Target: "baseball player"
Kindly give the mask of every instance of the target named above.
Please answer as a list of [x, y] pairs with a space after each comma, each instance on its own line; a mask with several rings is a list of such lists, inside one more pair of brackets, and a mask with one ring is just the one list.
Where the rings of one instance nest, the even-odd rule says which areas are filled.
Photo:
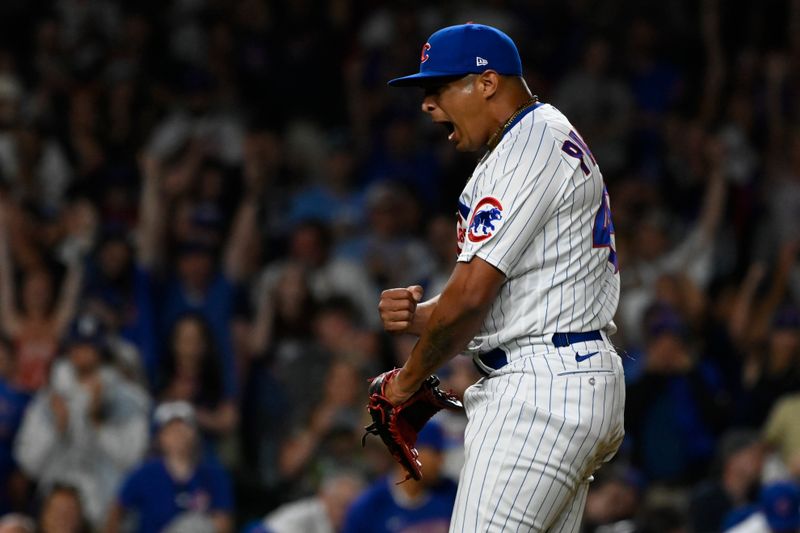
[[532, 96], [522, 76], [521, 60], [513, 40], [497, 29], [475, 23], [444, 28], [434, 33], [423, 46], [419, 73], [389, 81], [391, 86], [416, 86], [424, 88], [422, 110], [447, 128], [449, 140], [461, 151], [486, 150], [458, 200], [458, 261], [442, 293], [422, 303], [422, 290], [419, 286], [384, 290], [379, 307], [385, 330], [420, 335], [410, 357], [383, 392], [393, 405], [406, 401], [432, 372], [458, 353], [469, 353], [484, 377], [465, 391], [464, 403], [468, 418], [465, 457], [450, 532], [531, 531], [578, 532], [591, 474], [616, 453], [623, 436], [624, 380], [621, 362], [607, 336], [615, 331], [612, 319], [619, 299], [619, 280], [609, 200], [599, 167], [582, 136], [558, 110]]

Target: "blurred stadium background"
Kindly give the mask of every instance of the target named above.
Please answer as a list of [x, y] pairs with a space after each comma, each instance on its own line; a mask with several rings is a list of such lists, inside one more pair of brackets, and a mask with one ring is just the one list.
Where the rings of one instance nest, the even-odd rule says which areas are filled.
[[[414, 339], [387, 336], [380, 331], [376, 305], [380, 289], [421, 283], [429, 296], [442, 287], [454, 262], [455, 201], [478, 156], [458, 153], [419, 110], [420, 93], [388, 90], [386, 80], [417, 69], [419, 47], [435, 28], [468, 20], [498, 26], [517, 40], [530, 88], [565, 112], [594, 150], [610, 192], [623, 285], [615, 341], [624, 355], [628, 384], [627, 437], [617, 460], [598, 474], [587, 503], [585, 532], [717, 532], [756, 511], [771, 519], [787, 501], [794, 506], [785, 523], [800, 525], [796, 484], [800, 476], [800, 1], [606, 0], [449, 2], [313, 0], [3, 0], [0, 4], [0, 511], [0, 531], [132, 531], [223, 531], [312, 531], [285, 524], [329, 520], [354, 532], [364, 505], [348, 508], [365, 487], [393, 474], [393, 464], [379, 445], [361, 448], [366, 378], [405, 360]], [[457, 476], [464, 420], [450, 416], [427, 442], [440, 485]], [[441, 373], [447, 385], [460, 392], [476, 377], [468, 359], [458, 357]], [[153, 464], [179, 468], [187, 458], [185, 479], [171, 486]], [[446, 531], [447, 504], [429, 516], [428, 531]], [[432, 483], [409, 490], [409, 501], [439, 489]], [[177, 419], [191, 431], [165, 434]], [[181, 454], [197, 432], [193, 454]], [[374, 532], [387, 527], [374, 512]]]

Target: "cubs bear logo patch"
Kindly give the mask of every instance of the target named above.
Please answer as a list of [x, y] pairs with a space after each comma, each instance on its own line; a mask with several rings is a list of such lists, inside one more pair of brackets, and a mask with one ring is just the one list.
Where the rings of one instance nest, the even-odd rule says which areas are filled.
[[469, 225], [467, 238], [472, 242], [478, 243], [486, 240], [492, 237], [502, 225], [503, 221], [503, 208], [499, 200], [493, 197], [485, 197], [479, 201], [474, 209]]

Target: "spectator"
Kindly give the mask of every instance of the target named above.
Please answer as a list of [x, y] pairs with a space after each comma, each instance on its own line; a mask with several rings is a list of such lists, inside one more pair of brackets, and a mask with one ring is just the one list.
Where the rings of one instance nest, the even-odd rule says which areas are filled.
[[378, 481], [359, 497], [348, 511], [343, 533], [375, 533], [402, 530], [426, 531], [431, 533], [448, 531], [450, 519], [455, 501], [456, 486], [453, 481], [441, 477], [445, 444], [443, 430], [436, 421], [429, 421], [419, 434], [416, 446], [419, 452], [419, 459], [422, 464], [423, 478], [419, 481], [411, 480], [401, 483], [407, 474], [402, 467], [396, 466], [391, 475]]
[[249, 363], [247, 388], [244, 395], [243, 416], [259, 422], [242, 426], [243, 443], [247, 460], [263, 486], [275, 487], [282, 479], [277, 465], [288, 427], [292, 427], [297, 413], [308, 413], [317, 401], [316, 395], [322, 391], [330, 362], [329, 358], [314, 341], [310, 318], [316, 311], [316, 303], [312, 297], [305, 271], [301, 266], [290, 262], [284, 267], [281, 277], [270, 297], [264, 296], [257, 304], [256, 316], [250, 326], [248, 342], [253, 359]]
[[152, 378], [147, 372], [152, 368], [155, 355], [155, 340], [154, 317], [139, 311], [151, 306], [150, 302], [151, 296], [146, 276], [135, 263], [132, 243], [121, 230], [106, 227], [102, 233], [87, 266], [86, 285], [81, 300], [81, 309], [99, 319], [108, 332], [107, 342], [112, 361], [124, 377], [146, 389], [151, 388]]
[[[331, 233], [334, 238], [339, 238], [357, 230], [364, 222], [363, 194], [353, 189], [357, 162], [354, 151], [355, 147], [342, 138], [334, 138], [329, 147], [326, 155], [324, 168], [325, 174], [314, 184], [295, 193], [292, 198], [290, 219], [296, 224], [309, 220], [318, 220], [334, 230]], [[331, 242], [324, 243], [328, 248]]]
[[154, 130], [147, 149], [151, 153], [161, 158], [167, 158], [188, 142], [198, 142], [208, 146], [211, 151], [210, 155], [230, 165], [240, 163], [242, 158], [242, 141], [244, 132], [241, 121], [237, 114], [219, 105], [219, 93], [216, 81], [211, 74], [200, 68], [188, 67], [179, 74], [182, 98], [175, 101], [184, 104], [181, 109], [176, 106]]
[[713, 367], [709, 367], [690, 351], [687, 329], [681, 318], [670, 307], [655, 305], [646, 313], [645, 322], [648, 332], [644, 363], [644, 373], [639, 380], [628, 388], [626, 403], [626, 432], [632, 443], [634, 464], [641, 469], [649, 481], [678, 482], [686, 483], [700, 478], [713, 452], [716, 435], [727, 421], [729, 404]]
[[316, 311], [317, 302], [313, 295], [307, 270], [300, 264], [292, 262], [286, 264], [277, 272], [278, 276], [271, 288], [260, 294], [256, 302], [256, 315], [251, 326], [250, 351], [254, 356], [259, 357], [269, 353], [273, 357], [279, 354], [284, 344], [307, 343], [311, 333], [311, 325], [308, 317]]
[[396, 183], [388, 182], [377, 182], [368, 189], [366, 199], [368, 218], [366, 232], [343, 241], [338, 250], [338, 255], [365, 265], [373, 282], [379, 287], [403, 287], [419, 283], [429, 276], [434, 267], [433, 263], [422, 242], [414, 235], [413, 231], [418, 223], [421, 210], [419, 205], [408, 191]]
[[[716, 233], [723, 216], [727, 187], [722, 165], [725, 158], [714, 140], [707, 140], [708, 146], [706, 156], [708, 178], [702, 208], [697, 220], [674, 246], [670, 246], [670, 235], [668, 231], [671, 225], [668, 215], [656, 206], [643, 207], [646, 213], [637, 220], [638, 226], [625, 268], [627, 275], [622, 278], [623, 285], [618, 316], [621, 332], [630, 346], [640, 346], [642, 341], [640, 319], [645, 310], [656, 301], [658, 281], [663, 275], [682, 275], [693, 286], [702, 290], [707, 287], [713, 274], [712, 261]], [[683, 302], [678, 294], [673, 295]]]
[[771, 410], [764, 427], [764, 439], [767, 445], [777, 451], [784, 468], [791, 477], [800, 479], [800, 425], [798, 421], [800, 417], [800, 392], [782, 396]]
[[361, 318], [351, 300], [343, 295], [320, 302], [313, 319], [313, 330], [315, 338], [320, 347], [334, 359], [347, 360], [361, 366], [365, 370], [378, 372], [376, 365], [379, 352], [378, 340], [374, 331], [365, 328]]
[[271, 513], [259, 524], [247, 529], [247, 533], [333, 533], [342, 531], [345, 514], [364, 486], [364, 480], [360, 475], [349, 473], [333, 474], [322, 482], [317, 495], [292, 502], [280, 507]]
[[800, 529], [800, 487], [795, 483], [782, 482], [765, 486], [761, 492], [758, 505], [754, 513], [743, 521], [729, 528], [725, 529], [726, 533], [797, 533]]
[[146, 448], [148, 398], [144, 392], [121, 378], [114, 368], [104, 362], [104, 334], [96, 317], [84, 316], [76, 320], [69, 338], [66, 357], [53, 367], [49, 386], [38, 393], [26, 413], [15, 443], [15, 457], [25, 473], [37, 481], [40, 491], [47, 491], [57, 482], [68, 482], [78, 489], [86, 515], [94, 525], [102, 523], [116, 487], [127, 470], [140, 459]]
[[111, 533], [122, 531], [122, 525], [127, 515], [135, 515], [138, 521], [137, 531], [142, 533], [192, 531], [198, 532], [227, 533], [233, 529], [233, 498], [229, 477], [216, 461], [202, 455], [194, 410], [188, 402], [164, 402], [156, 408], [153, 417], [156, 433], [154, 443], [158, 450], [157, 456], [144, 462], [130, 472], [122, 485], [115, 505], [109, 515], [105, 531]]
[[[140, 312], [156, 314], [160, 309], [160, 328], [165, 336], [178, 318], [188, 312], [199, 312], [208, 320], [220, 353], [226, 394], [235, 395], [237, 388], [236, 360], [231, 330], [235, 307], [236, 285], [246, 273], [246, 258], [253, 239], [256, 205], [252, 196], [245, 196], [236, 215], [233, 234], [229, 236], [221, 270], [216, 267], [216, 237], [207, 235], [204, 229], [192, 221], [184, 231], [177, 220], [176, 225], [180, 237], [174, 269], [168, 269], [161, 288], [162, 305], [157, 309], [153, 306]], [[142, 161], [145, 182], [141, 198], [139, 261], [143, 269], [150, 273], [148, 280], [155, 284], [153, 276], [163, 265], [162, 248], [169, 204], [192, 187], [196, 170], [191, 162], [183, 164], [189, 167], [173, 169], [168, 177], [163, 162], [148, 154]]]
[[689, 520], [694, 533], [711, 533], [721, 531], [726, 516], [734, 509], [752, 504], [755, 498], [764, 459], [763, 445], [754, 431], [733, 429], [722, 436], [716, 458], [720, 466], [718, 475], [715, 479], [706, 481], [695, 487], [692, 493], [689, 508]]
[[766, 345], [764, 350], [757, 346], [753, 348], [753, 360], [744, 368], [749, 375], [745, 382], [748, 386], [746, 390], [747, 405], [744, 414], [746, 422], [756, 427], [766, 419], [773, 406], [783, 396], [800, 391], [800, 311], [792, 306], [786, 306], [776, 311], [771, 327], [767, 332]]
[[624, 165], [626, 157], [625, 134], [631, 120], [632, 108], [632, 97], [628, 88], [621, 79], [616, 79], [611, 72], [612, 45], [604, 38], [595, 38], [588, 43], [581, 65], [566, 75], [555, 91], [553, 98], [554, 104], [567, 116], [571, 117], [584, 139], [589, 142], [596, 157], [603, 162], [604, 173], [609, 176], [613, 176], [619, 172]]
[[14, 268], [9, 249], [11, 210], [9, 203], [5, 203], [0, 209], [0, 311], [3, 333], [11, 339], [17, 347], [16, 382], [21, 388], [29, 392], [36, 392], [46, 381], [50, 365], [57, 352], [59, 342], [72, 321], [80, 292], [83, 270], [81, 256], [73, 256], [69, 262], [67, 274], [57, 301], [54, 297], [54, 281], [50, 273], [45, 268], [38, 268], [24, 272], [21, 295], [21, 306], [17, 309], [13, 287]]
[[310, 290], [314, 299], [320, 301], [336, 296], [344, 296], [352, 300], [358, 309], [358, 313], [366, 323], [372, 326], [378, 325], [375, 310], [378, 292], [362, 265], [352, 259], [332, 256], [333, 237], [325, 225], [319, 221], [306, 220], [295, 227], [290, 235], [288, 256], [285, 260], [275, 261], [262, 271], [257, 286], [256, 300], [261, 306], [267, 299], [268, 295], [274, 293], [285, 270], [293, 264], [305, 269]]
[[596, 479], [592, 484], [587, 495], [586, 511], [584, 517], [584, 529], [598, 533], [610, 533], [628, 531], [632, 531], [634, 527], [634, 518], [638, 510], [643, 486], [640, 474], [633, 469], [625, 466], [613, 464], [609, 471], [601, 471], [596, 474]]
[[364, 425], [366, 412], [359, 391], [358, 384], [363, 382], [363, 377], [358, 367], [349, 362], [340, 360], [331, 365], [326, 377], [323, 395], [310, 413], [296, 414], [304, 418], [296, 418], [289, 437], [284, 441], [279, 461], [280, 471], [284, 479], [291, 480], [295, 490], [302, 494], [311, 491], [326, 473], [334, 471], [339, 467], [360, 468], [364, 459], [360, 453], [360, 438]]
[[56, 484], [49, 491], [43, 501], [39, 515], [38, 525], [40, 533], [90, 533], [92, 529], [85, 514], [80, 491], [76, 487], [65, 484]]
[[382, 137], [375, 145], [367, 160], [364, 177], [367, 184], [380, 183], [395, 183], [412, 191], [415, 197], [420, 199], [427, 209], [438, 207], [439, 195], [437, 184], [438, 162], [429, 145], [419, 142], [419, 138], [414, 135], [414, 116], [401, 111], [388, 114], [382, 122]]
[[174, 324], [162, 366], [162, 371], [157, 395], [161, 401], [186, 401], [194, 406], [198, 427], [203, 434], [215, 439], [229, 435], [236, 427], [238, 415], [233, 398], [226, 394], [215, 343], [208, 323], [202, 315], [195, 313], [190, 313], [177, 320]]

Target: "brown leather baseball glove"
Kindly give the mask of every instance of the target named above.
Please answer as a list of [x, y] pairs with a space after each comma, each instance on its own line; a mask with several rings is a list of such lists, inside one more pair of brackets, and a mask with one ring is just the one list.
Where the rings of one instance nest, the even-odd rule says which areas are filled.
[[366, 432], [362, 439], [362, 447], [368, 434], [378, 435], [383, 441], [392, 455], [408, 472], [406, 479], [420, 480], [422, 477], [421, 466], [415, 446], [418, 433], [431, 417], [443, 409], [459, 410], [463, 408], [462, 404], [455, 396], [438, 388], [440, 382], [438, 378], [432, 375], [425, 380], [420, 388], [407, 400], [397, 405], [391, 405], [384, 393], [386, 385], [398, 375], [398, 368], [380, 375], [373, 379], [369, 387], [369, 402], [367, 408], [374, 422], [365, 428]]

